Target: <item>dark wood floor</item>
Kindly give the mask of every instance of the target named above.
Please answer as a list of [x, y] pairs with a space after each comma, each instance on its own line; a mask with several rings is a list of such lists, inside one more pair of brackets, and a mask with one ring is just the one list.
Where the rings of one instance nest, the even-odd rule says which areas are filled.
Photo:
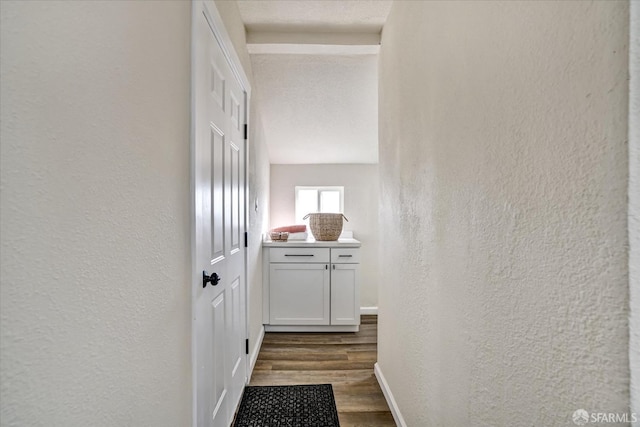
[[395, 426], [393, 418], [375, 377], [373, 368], [377, 358], [377, 316], [363, 316], [359, 333], [266, 333], [249, 385], [279, 385], [332, 383], [341, 427], [357, 427]]

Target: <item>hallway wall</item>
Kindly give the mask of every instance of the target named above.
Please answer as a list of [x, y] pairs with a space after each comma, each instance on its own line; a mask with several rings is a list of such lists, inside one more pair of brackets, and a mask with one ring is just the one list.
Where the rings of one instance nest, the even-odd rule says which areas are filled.
[[[629, 129], [629, 163], [630, 167], [629, 186], [629, 242], [630, 248], [629, 265], [630, 287], [630, 355], [631, 377], [631, 411], [640, 414], [640, 2], [635, 1], [630, 3], [630, 78]], [[640, 427], [640, 418], [632, 426]]]
[[1, 266], [0, 417], [2, 426], [167, 426], [188, 426], [191, 422], [191, 352], [190, 173], [190, 54], [191, 10], [189, 2], [0, 1], [1, 202], [0, 207]]
[[379, 364], [408, 426], [475, 425], [570, 425], [574, 410], [626, 413], [629, 407], [629, 368], [627, 222], [628, 154], [627, 150], [628, 52], [629, 11], [627, 2], [402, 2], [395, 2], [383, 32], [380, 65], [380, 130], [381, 258], [388, 267], [379, 297]]

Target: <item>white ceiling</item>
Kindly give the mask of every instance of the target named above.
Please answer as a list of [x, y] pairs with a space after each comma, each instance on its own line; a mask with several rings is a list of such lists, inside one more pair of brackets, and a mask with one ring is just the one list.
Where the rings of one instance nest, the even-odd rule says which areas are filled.
[[254, 93], [259, 103], [271, 164], [350, 163], [378, 163], [377, 53], [379, 35], [392, 2], [379, 0], [288, 0], [240, 0], [238, 4], [247, 29], [255, 84]]
[[323, 32], [327, 31], [364, 32], [380, 32], [389, 12], [392, 2], [388, 0], [238, 0], [240, 12], [248, 32], [267, 31], [310, 31]]
[[277, 164], [324, 163], [378, 163], [377, 100], [377, 55], [338, 56], [320, 55], [253, 55], [252, 60], [256, 85], [259, 93], [262, 118], [271, 162]]

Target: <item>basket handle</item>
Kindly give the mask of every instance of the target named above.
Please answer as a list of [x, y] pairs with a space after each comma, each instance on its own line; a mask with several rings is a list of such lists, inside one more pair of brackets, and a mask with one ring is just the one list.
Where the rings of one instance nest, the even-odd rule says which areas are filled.
[[[308, 214], [303, 217], [303, 220], [305, 220], [310, 217], [311, 213]], [[341, 214], [344, 219], [348, 222], [349, 222], [349, 221], [344, 214]]]

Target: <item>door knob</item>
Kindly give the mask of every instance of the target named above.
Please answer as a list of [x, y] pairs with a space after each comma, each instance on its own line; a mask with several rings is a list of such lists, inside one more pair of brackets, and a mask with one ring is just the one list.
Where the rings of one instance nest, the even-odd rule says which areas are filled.
[[219, 282], [220, 281], [220, 277], [215, 272], [213, 273], [209, 276], [206, 271], [203, 271], [203, 288], [205, 288], [207, 284], [207, 283], [211, 282], [212, 286], [216, 286]]

